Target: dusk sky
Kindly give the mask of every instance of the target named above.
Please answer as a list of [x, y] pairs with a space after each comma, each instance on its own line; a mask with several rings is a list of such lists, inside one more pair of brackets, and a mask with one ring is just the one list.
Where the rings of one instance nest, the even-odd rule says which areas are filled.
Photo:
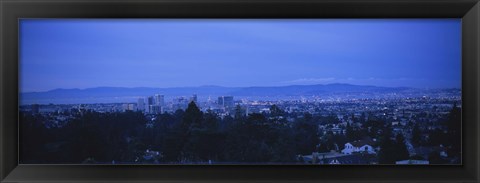
[[401, 86], [423, 88], [459, 88], [461, 84], [461, 19], [364, 19], [266, 20], [252, 19], [248, 20], [150, 19], [24, 19], [20, 21], [20, 92], [45, 91], [60, 88], [88, 88], [105, 86], [120, 87], [176, 87], [209, 85], [230, 86], [276, 86], [339, 83], [384, 86]]

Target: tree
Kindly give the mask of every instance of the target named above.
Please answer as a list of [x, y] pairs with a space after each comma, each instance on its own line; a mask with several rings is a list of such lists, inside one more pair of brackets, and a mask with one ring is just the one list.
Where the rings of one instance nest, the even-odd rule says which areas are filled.
[[291, 128], [280, 123], [272, 123], [264, 114], [253, 113], [244, 120], [235, 123], [226, 133], [226, 139], [224, 151], [224, 160], [228, 162], [292, 162], [296, 161], [295, 156], [295, 144], [294, 133]]
[[245, 114], [240, 105], [237, 105], [235, 109], [235, 116], [234, 116], [236, 120], [239, 120], [244, 118], [245, 116]]
[[[313, 123], [313, 118], [312, 114], [308, 113], [310, 112], [305, 112], [304, 115], [304, 119], [306, 123], [311, 124]], [[314, 125], [316, 125], [315, 123]]]
[[198, 127], [202, 125], [201, 124], [203, 119], [203, 114], [193, 101], [189, 103], [188, 107], [185, 111], [185, 113], [183, 116], [182, 125], [181, 125], [183, 129], [188, 131], [189, 130], [192, 128]]
[[184, 146], [186, 137], [185, 136], [179, 129], [173, 129], [168, 132], [163, 140], [163, 146], [162, 150], [164, 157], [165, 161], [170, 162], [178, 162], [183, 158], [181, 157], [180, 157], [183, 146]]
[[358, 121], [357, 120], [354, 114], [352, 112], [351, 117], [352, 122]]
[[270, 108], [270, 110], [271, 116], [276, 117], [282, 116], [284, 113], [284, 111], [280, 109], [277, 105], [272, 105]]
[[461, 151], [461, 109], [456, 105], [458, 104], [454, 103], [453, 107], [449, 113], [447, 120], [448, 136], [448, 144], [451, 145], [451, 150], [454, 154], [459, 155]]
[[192, 130], [190, 135], [184, 146], [183, 150], [185, 157], [188, 161], [195, 162], [205, 162], [209, 160], [218, 160], [219, 156], [220, 156], [223, 149], [223, 143], [225, 138], [223, 134], [220, 133], [215, 130], [213, 130], [206, 128], [202, 128], [200, 129], [196, 129]]
[[296, 148], [296, 154], [310, 154], [314, 151], [316, 150], [316, 146], [319, 144], [318, 127], [314, 124], [309, 121], [307, 121], [307, 118], [303, 118], [305, 119], [300, 119], [295, 122], [293, 130], [295, 138]]
[[421, 131], [418, 124], [415, 124], [412, 130], [412, 137], [411, 142], [412, 140], [412, 144], [417, 145], [417, 146], [421, 144], [422, 140], [422, 136]]
[[403, 160], [405, 160], [409, 158], [409, 153], [405, 143], [405, 139], [403, 135], [400, 133], [401, 134], [397, 134], [396, 139], [395, 147], [394, 147], [396, 154], [395, 152], [396, 158], [395, 156], [396, 161]]
[[202, 128], [204, 128], [210, 131], [217, 131], [220, 125], [219, 124], [219, 119], [217, 115], [217, 114], [210, 110], [204, 114], [203, 124], [202, 122]]
[[366, 121], [366, 116], [365, 112], [362, 112], [360, 119], [360, 123], [365, 123]]
[[[336, 150], [336, 145], [338, 145], [339, 144], [338, 139], [339, 139], [337, 134], [336, 136], [332, 131], [328, 130], [320, 139], [320, 149], [318, 149], [322, 152], [325, 152], [325, 148], [328, 151], [332, 150]], [[343, 143], [344, 141], [340, 142]]]
[[430, 164], [445, 164], [449, 162], [447, 161], [440, 156], [440, 152], [436, 151], [434, 151], [430, 153], [428, 157], [428, 160]]
[[396, 162], [397, 161], [409, 159], [409, 153], [407, 148], [405, 144], [405, 139], [403, 135], [398, 133], [394, 141], [391, 138], [392, 134], [390, 126], [388, 126], [387, 129], [381, 139], [381, 142], [379, 156], [379, 163], [382, 164], [395, 164]]
[[[295, 155], [297, 155], [295, 147], [295, 141], [294, 137], [293, 132], [292, 130], [286, 127], [278, 127], [276, 128], [275, 128], [270, 137], [273, 137], [274, 141], [268, 143], [271, 149], [271, 152], [272, 156], [269, 161], [274, 162], [283, 162], [281, 163], [290, 162], [296, 162]], [[314, 149], [316, 144], [315, 143], [316, 141], [310, 143], [314, 144], [311, 149]]]
[[346, 131], [346, 137], [349, 142], [351, 142], [357, 139], [355, 139], [355, 134], [353, 133], [355, 133], [352, 127], [349, 122], [347, 122]]
[[385, 122], [380, 120], [369, 120], [365, 122], [364, 128], [367, 129], [367, 134], [372, 138], [377, 138], [381, 136], [380, 132], [386, 131], [388, 130], [385, 125]]
[[386, 129], [380, 139], [380, 149], [378, 157], [379, 157], [379, 163], [382, 164], [395, 164], [396, 159], [395, 154], [395, 142], [391, 139], [392, 133], [391, 128], [387, 127], [387, 131]]
[[19, 115], [19, 119], [20, 123], [19, 124], [21, 132], [21, 137], [19, 138], [20, 146], [19, 156], [22, 163], [41, 163], [44, 158], [45, 151], [43, 145], [50, 141], [48, 129], [41, 123], [46, 119], [40, 115], [35, 115], [21, 112]]
[[446, 142], [450, 140], [446, 139], [449, 138], [445, 132], [444, 134], [444, 131], [438, 128], [429, 131], [429, 137], [428, 144], [434, 146], [445, 145]]

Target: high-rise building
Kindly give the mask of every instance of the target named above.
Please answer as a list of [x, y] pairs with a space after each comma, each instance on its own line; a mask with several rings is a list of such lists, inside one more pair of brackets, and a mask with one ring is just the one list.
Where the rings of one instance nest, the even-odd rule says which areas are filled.
[[219, 96], [221, 97], [218, 97], [217, 105], [218, 103], [218, 105], [223, 107], [224, 105], [224, 103], [223, 96]]
[[146, 109], [145, 112], [148, 113], [152, 113], [151, 111], [152, 107], [150, 106], [155, 105], [155, 100], [153, 96], [148, 96], [150, 97], [147, 97], [146, 105]]
[[145, 111], [145, 107], [144, 98], [139, 98], [137, 104], [137, 110], [140, 111]]
[[123, 104], [123, 110], [124, 112], [129, 111], [134, 111], [135, 109], [135, 108], [134, 104]]
[[149, 96], [147, 99], [147, 105], [150, 105], [148, 106], [153, 105], [155, 104], [155, 100], [153, 96]]
[[159, 106], [164, 106], [165, 104], [164, 99], [164, 95], [156, 94], [155, 97], [155, 104]]
[[184, 97], [180, 97], [173, 99], [172, 103], [173, 109], [173, 110], [177, 110], [180, 109], [185, 110], [187, 107], [189, 103], [188, 99]]
[[234, 107], [234, 103], [233, 96], [226, 96], [222, 97], [224, 98], [224, 107]]
[[129, 104], [128, 108], [130, 108], [128, 109], [132, 111], [136, 110], [136, 108], [135, 104], [131, 103], [132, 104]]
[[220, 105], [222, 107], [233, 107], [234, 105], [234, 103], [233, 96], [221, 96], [219, 97], [218, 98], [218, 105]]
[[150, 110], [149, 110], [151, 114], [161, 114], [162, 112], [162, 107], [158, 105], [150, 105]]

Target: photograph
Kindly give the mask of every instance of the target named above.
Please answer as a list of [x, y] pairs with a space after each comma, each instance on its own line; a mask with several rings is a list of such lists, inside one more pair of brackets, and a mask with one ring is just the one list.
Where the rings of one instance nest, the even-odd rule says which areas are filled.
[[315, 166], [358, 165], [376, 166], [381, 165], [462, 165], [462, 18], [368, 18], [342, 19], [338, 18], [292, 19], [183, 19], [155, 18], [151, 19], [21, 18], [18, 22], [18, 164], [97, 165], [311, 165]]

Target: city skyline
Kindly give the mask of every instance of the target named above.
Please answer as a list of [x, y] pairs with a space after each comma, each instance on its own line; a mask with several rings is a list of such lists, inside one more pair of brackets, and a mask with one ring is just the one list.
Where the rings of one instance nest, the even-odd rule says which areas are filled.
[[157, 95], [165, 96], [164, 101], [187, 97], [188, 98], [194, 94], [199, 101], [207, 101], [210, 97], [223, 96], [234, 96], [241, 100], [267, 100], [271, 101], [280, 100], [296, 100], [312, 98], [315, 99], [338, 99], [338, 97], [346, 99], [385, 98], [397, 98], [422, 97], [426, 96], [431, 97], [437, 97], [455, 93], [461, 95], [461, 89], [450, 88], [440, 89], [424, 89], [400, 87], [383, 87], [341, 84], [329, 84], [325, 85], [303, 85], [272, 87], [221, 87], [215, 86], [193, 87], [167, 88], [133, 88], [111, 87], [105, 87], [82, 89], [59, 89], [46, 92], [31, 92], [21, 93], [20, 98], [21, 105], [34, 104], [52, 104], [95, 103], [112, 103], [131, 102], [135, 101], [140, 97]]
[[400, 19], [393, 20], [369, 19], [351, 20], [347, 19], [293, 20], [163, 20], [159, 19], [147, 20], [106, 20], [22, 19], [20, 23], [20, 92], [46, 91], [61, 88], [131, 87], [155, 87], [162, 88], [213, 85], [229, 87], [304, 85], [339, 83], [393, 87], [434, 88], [461, 88], [461, 60], [460, 19], [418, 19], [414, 20]]

